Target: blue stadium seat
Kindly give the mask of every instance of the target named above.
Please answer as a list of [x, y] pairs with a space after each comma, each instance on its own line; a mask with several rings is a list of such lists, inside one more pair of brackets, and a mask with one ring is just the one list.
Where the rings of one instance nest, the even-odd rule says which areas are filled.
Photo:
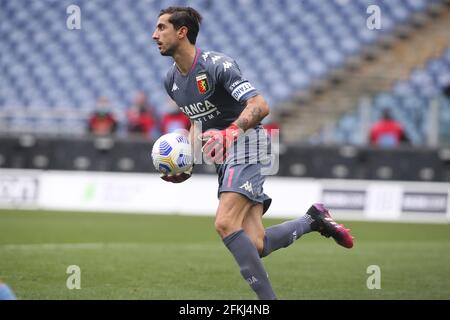
[[[439, 113], [440, 131], [450, 137], [450, 99], [446, 98], [442, 95], [442, 89], [450, 85], [450, 63], [448, 60], [450, 57], [450, 48], [445, 51], [441, 57], [429, 60], [424, 67], [413, 70], [410, 75], [409, 79], [403, 81], [399, 81], [394, 84], [391, 91], [381, 93], [373, 98], [370, 108], [371, 114], [371, 122], [373, 123], [379, 119], [383, 109], [388, 108], [392, 111], [395, 118], [403, 124], [407, 133], [413, 144], [419, 145], [427, 143], [428, 119], [428, 113], [432, 101], [438, 101], [439, 109]], [[353, 131], [349, 118], [358, 118], [358, 111], [340, 117], [333, 134], [336, 143], [356, 143], [351, 134]], [[312, 139], [315, 143], [324, 142], [325, 137], [325, 128], [319, 136]], [[417, 7], [422, 3], [417, 3]]]
[[[123, 108], [130, 104], [133, 93], [143, 89], [159, 113], [163, 112], [168, 98], [161, 82], [171, 61], [160, 56], [152, 41], [151, 36], [160, 9], [173, 4], [171, 0], [154, 1], [148, 0], [126, 0], [113, 2], [106, 0], [61, 0], [56, 2], [42, 1], [15, 0], [2, 2], [2, 38], [0, 67], [4, 89], [0, 93], [0, 109], [12, 104], [17, 107], [56, 106], [63, 104], [76, 109], [95, 105], [95, 100], [100, 96], [107, 96], [114, 104]], [[295, 1], [235, 0], [225, 1], [197, 0], [194, 4], [186, 0], [179, 0], [177, 5], [189, 4], [200, 8], [205, 19], [198, 40], [199, 47], [224, 52], [235, 58], [245, 73], [264, 94], [273, 107], [290, 97], [296, 90], [308, 88], [314, 80], [324, 78], [331, 70], [344, 64], [349, 56], [357, 55], [364, 46], [374, 43], [382, 33], [391, 31], [395, 26], [408, 20], [413, 13], [426, 10], [429, 4], [437, 1], [413, 0], [376, 2], [383, 9], [383, 31], [371, 31], [366, 28], [365, 21], [367, 5], [374, 4], [372, 0]], [[439, 73], [439, 64], [430, 66], [432, 82], [420, 76], [417, 84], [424, 95], [433, 94], [432, 83], [444, 84], [449, 82], [449, 76]], [[64, 23], [67, 17], [65, 9], [72, 4], [79, 5], [82, 15], [82, 30], [67, 30]], [[450, 49], [446, 55], [446, 64], [450, 64]], [[394, 92], [405, 90], [400, 86]], [[19, 122], [13, 128], [21, 128]]]

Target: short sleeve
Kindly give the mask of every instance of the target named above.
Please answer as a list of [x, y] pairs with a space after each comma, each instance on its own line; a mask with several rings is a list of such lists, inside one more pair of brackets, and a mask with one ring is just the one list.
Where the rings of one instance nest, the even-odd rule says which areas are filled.
[[229, 58], [224, 58], [220, 60], [220, 62], [216, 63], [216, 73], [217, 83], [221, 84], [230, 95], [236, 100], [241, 103], [245, 102], [245, 101], [251, 97], [258, 95], [258, 92], [248, 80], [244, 78], [239, 67], [235, 61]]
[[164, 86], [166, 91], [169, 96], [169, 97], [173, 99], [172, 91], [170, 86], [172, 78], [171, 72], [169, 71], [166, 76], [164, 83]]

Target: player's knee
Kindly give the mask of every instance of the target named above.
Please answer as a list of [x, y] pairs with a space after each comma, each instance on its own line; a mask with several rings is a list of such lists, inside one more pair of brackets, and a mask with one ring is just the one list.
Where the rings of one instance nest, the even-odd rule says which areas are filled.
[[232, 219], [222, 217], [218, 217], [215, 221], [215, 228], [219, 235], [223, 238], [233, 233], [234, 232], [239, 230], [239, 227], [234, 224], [232, 220]]

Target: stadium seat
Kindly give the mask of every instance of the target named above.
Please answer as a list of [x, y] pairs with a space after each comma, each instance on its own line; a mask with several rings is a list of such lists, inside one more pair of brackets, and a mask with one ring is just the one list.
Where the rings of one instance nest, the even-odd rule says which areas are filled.
[[[390, 91], [384, 92], [377, 95], [373, 98], [370, 106], [372, 123], [379, 119], [382, 110], [389, 107], [393, 112], [395, 118], [401, 122], [405, 128], [407, 134], [411, 141], [415, 145], [422, 145], [427, 143], [428, 121], [428, 111], [432, 102], [437, 100], [439, 107], [439, 122], [440, 131], [444, 136], [449, 136], [450, 101], [442, 93], [445, 87], [450, 85], [450, 47], [441, 57], [429, 60], [424, 67], [418, 68], [411, 72], [409, 79], [396, 82]], [[335, 139], [334, 143], [346, 143], [359, 144], [351, 137], [356, 136], [351, 134], [356, 126], [360, 125], [360, 120], [355, 120], [356, 122], [349, 126], [349, 119], [358, 119], [359, 110], [343, 116], [337, 121], [335, 131], [332, 135]], [[325, 128], [318, 137], [314, 138], [315, 143], [325, 142]]]
[[[93, 107], [98, 96], [106, 96], [124, 112], [135, 92], [142, 90], [148, 94], [150, 102], [161, 114], [164, 110], [167, 98], [162, 82], [171, 61], [160, 56], [150, 37], [160, 8], [171, 5], [172, 1], [135, 1], [79, 0], [75, 2], [81, 9], [81, 30], [67, 30], [64, 22], [67, 17], [65, 10], [73, 1], [63, 0], [54, 5], [41, 1], [14, 0], [2, 3], [2, 39], [0, 68], [2, 72], [2, 90], [0, 94], [0, 107], [13, 106], [20, 108], [65, 106], [70, 108]], [[364, 46], [373, 44], [382, 33], [389, 32], [396, 26], [408, 20], [414, 12], [425, 11], [429, 5], [437, 1], [412, 0], [404, 1], [386, 1], [377, 3], [383, 11], [383, 31], [371, 32], [365, 25], [366, 8], [373, 2], [366, 0], [344, 1], [275, 1], [245, 0], [216, 1], [200, 0], [196, 2], [204, 17], [204, 22], [198, 40], [199, 47], [223, 52], [237, 59], [241, 68], [258, 89], [263, 92], [273, 108], [290, 97], [298, 90], [308, 88], [315, 80], [325, 78], [333, 69], [344, 65], [347, 58], [358, 54]], [[418, 74], [414, 84], [420, 87], [424, 95], [433, 94], [430, 78], [441, 85], [449, 81], [449, 77], [439, 73], [439, 64], [432, 64], [430, 76]], [[12, 125], [17, 130], [28, 127], [19, 120]], [[450, 63], [450, 49], [446, 55], [446, 63]], [[177, 1], [180, 6], [189, 1]]]

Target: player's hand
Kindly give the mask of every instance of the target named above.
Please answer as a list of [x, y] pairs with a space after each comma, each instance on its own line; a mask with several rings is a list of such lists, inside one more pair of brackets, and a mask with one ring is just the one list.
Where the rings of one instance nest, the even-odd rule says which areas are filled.
[[165, 181], [175, 183], [179, 183], [183, 182], [191, 177], [192, 173], [192, 169], [191, 168], [190, 170], [180, 173], [174, 175], [172, 174], [161, 174], [161, 179], [163, 179]]
[[209, 130], [202, 134], [202, 140], [207, 141], [202, 149], [205, 159], [211, 162], [219, 164], [224, 162], [224, 161], [228, 155], [228, 151], [233, 144], [244, 131], [234, 124], [231, 124], [229, 127], [223, 130]]

